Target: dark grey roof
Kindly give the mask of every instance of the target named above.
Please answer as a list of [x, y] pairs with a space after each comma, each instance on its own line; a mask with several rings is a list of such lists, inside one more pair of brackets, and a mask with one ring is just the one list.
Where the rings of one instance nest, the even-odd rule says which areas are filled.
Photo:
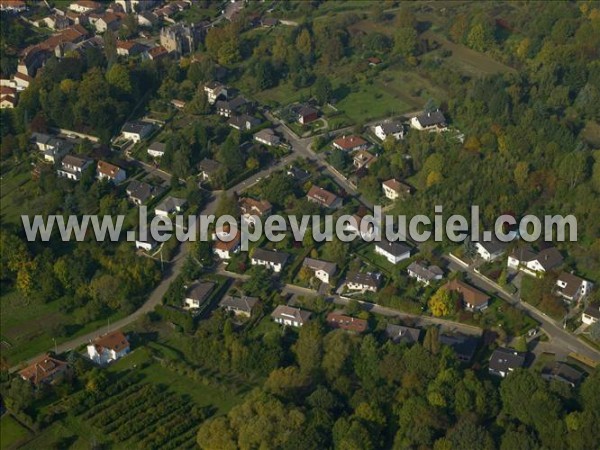
[[422, 126], [427, 127], [429, 126], [445, 124], [446, 122], [445, 118], [443, 114], [440, 110], [436, 110], [436, 111], [424, 113], [418, 116], [417, 115], [417, 119]]
[[256, 127], [262, 123], [260, 119], [246, 114], [241, 114], [243, 115], [235, 116], [231, 117], [228, 122], [231, 125], [241, 129], [247, 129], [247, 124], [250, 125], [249, 129]]
[[304, 116], [311, 115], [319, 112], [318, 111], [318, 110], [312, 107], [304, 105], [301, 105], [296, 108], [297, 115]]
[[215, 283], [211, 281], [207, 282], [200, 282], [193, 285], [186, 296], [186, 298], [193, 299], [193, 300], [201, 302], [207, 299], [210, 294], [214, 288]]
[[93, 160], [89, 158], [68, 154], [63, 159], [61, 163], [62, 166], [69, 166], [82, 168], [87, 164], [92, 162]]
[[122, 129], [123, 132], [134, 133], [138, 133], [138, 134], [142, 132], [148, 127], [152, 126], [151, 124], [146, 122], [140, 121], [131, 121], [133, 122], [129, 122], [125, 123]]
[[227, 308], [245, 312], [249, 314], [259, 301], [259, 299], [255, 297], [250, 297], [246, 296], [236, 297], [230, 295], [226, 295], [220, 302], [219, 305], [220, 307]]
[[400, 256], [406, 253], [411, 251], [411, 247], [406, 244], [399, 242], [392, 242], [385, 239], [380, 240], [382, 241], [376, 243], [376, 246], [380, 248], [390, 254], [396, 257]]
[[198, 166], [200, 170], [210, 175], [215, 173], [216, 172], [220, 169], [222, 165], [218, 162], [211, 159], [204, 158], [199, 164]]
[[138, 199], [143, 203], [150, 198], [153, 194], [153, 187], [147, 183], [136, 180], [132, 180], [127, 187], [126, 191], [129, 197], [133, 199]]
[[346, 283], [351, 283], [358, 284], [366, 286], [379, 287], [382, 277], [380, 273], [372, 272], [365, 272], [367, 273], [359, 272], [353, 272], [348, 275], [346, 279]]
[[279, 318], [286, 320], [292, 320], [296, 321], [300, 323], [304, 323], [308, 321], [311, 316], [311, 312], [296, 308], [285, 305], [278, 305], [270, 316], [275, 319]]
[[289, 257], [287, 253], [275, 251], [268, 250], [259, 248], [255, 248], [251, 258], [257, 260], [270, 262], [274, 264], [279, 264], [284, 265]]
[[331, 262], [319, 260], [307, 257], [303, 260], [303, 266], [307, 267], [313, 270], [323, 270], [331, 276], [336, 272], [337, 268], [336, 264]]
[[429, 281], [434, 279], [439, 276], [443, 276], [443, 270], [437, 266], [433, 265], [428, 266], [424, 263], [415, 261], [408, 266], [407, 270], [416, 274], [420, 277], [424, 279]]
[[510, 243], [501, 242], [495, 239], [488, 241], [480, 241], [476, 243], [482, 246], [486, 251], [492, 255], [505, 251], [509, 244]]
[[415, 343], [419, 341], [421, 331], [420, 329], [408, 327], [400, 325], [388, 324], [385, 331], [388, 338], [397, 343], [403, 342], [408, 343]]
[[551, 379], [566, 382], [570, 384], [575, 385], [579, 383], [582, 379], [584, 374], [578, 370], [565, 363], [561, 362], [554, 362], [553, 364], [544, 368], [542, 372], [542, 376], [546, 379]]
[[299, 181], [304, 181], [311, 177], [309, 172], [295, 166], [291, 166], [286, 173], [295, 179]]
[[399, 122], [386, 122], [379, 124], [386, 135], [398, 133], [403, 131], [403, 125]]
[[441, 344], [451, 347], [454, 351], [459, 359], [466, 361], [470, 361], [474, 355], [478, 345], [478, 339], [474, 337], [458, 333], [453, 335], [443, 334], [440, 335], [439, 340]]
[[176, 209], [184, 206], [188, 200], [169, 196], [162, 201], [156, 208], [158, 210], [170, 212]]
[[148, 150], [150, 150], [162, 152], [164, 153], [166, 151], [166, 147], [167, 147], [165, 143], [157, 142], [153, 142], [148, 148]]
[[221, 110], [234, 112], [238, 110], [239, 108], [247, 103], [247, 101], [243, 96], [238, 96], [230, 100], [220, 100], [216, 102], [216, 106], [218, 110]]
[[37, 143], [41, 143], [45, 145], [45, 144], [53, 137], [49, 135], [44, 133], [33, 132], [31, 135], [31, 139], [35, 142]]
[[507, 373], [508, 371], [523, 367], [525, 363], [525, 355], [514, 350], [505, 348], [498, 348], [491, 355], [489, 363], [489, 369], [496, 372], [503, 372]]
[[563, 258], [560, 252], [556, 248], [552, 247], [542, 250], [537, 253], [531, 249], [530, 246], [514, 249], [511, 256], [522, 262], [530, 262], [536, 260], [540, 263], [545, 270], [550, 270], [562, 264]]
[[600, 319], [600, 307], [597, 306], [599, 305], [590, 305], [584, 310], [584, 314], [593, 317], [597, 319]]

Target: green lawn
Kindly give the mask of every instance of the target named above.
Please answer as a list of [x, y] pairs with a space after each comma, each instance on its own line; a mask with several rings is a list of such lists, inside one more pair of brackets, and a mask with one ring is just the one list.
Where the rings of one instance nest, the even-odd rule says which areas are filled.
[[7, 413], [2, 416], [0, 420], [0, 449], [4, 449], [17, 448], [18, 444], [30, 437], [30, 432], [18, 422], [10, 415]]
[[347, 116], [356, 123], [361, 123], [388, 116], [393, 116], [402, 114], [411, 110], [411, 106], [398, 98], [397, 96], [391, 95], [383, 89], [377, 85], [365, 85], [357, 92], [351, 92], [336, 104], [336, 108]]

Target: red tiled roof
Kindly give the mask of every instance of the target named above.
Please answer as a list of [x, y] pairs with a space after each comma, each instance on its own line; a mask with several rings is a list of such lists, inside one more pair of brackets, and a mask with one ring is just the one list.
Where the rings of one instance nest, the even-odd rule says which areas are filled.
[[480, 306], [486, 304], [489, 300], [489, 296], [475, 288], [459, 280], [456, 279], [449, 282], [445, 285], [446, 289], [457, 292], [462, 295], [464, 302], [474, 306]]
[[233, 239], [229, 241], [224, 241], [220, 240], [217, 236], [217, 240], [214, 245], [214, 248], [222, 251], [226, 251], [228, 252], [232, 250], [238, 245], [239, 245], [241, 239], [241, 235], [239, 231], [238, 231]]
[[327, 317], [326, 320], [329, 325], [334, 328], [338, 328], [350, 331], [354, 331], [360, 333], [366, 331], [368, 327], [368, 323], [365, 319], [360, 319], [345, 315], [333, 312], [330, 312]]
[[29, 366], [19, 372], [22, 378], [36, 384], [40, 384], [56, 374], [65, 370], [67, 366], [66, 362], [57, 359], [49, 355], [45, 355], [34, 362]]
[[98, 172], [107, 176], [111, 178], [114, 178], [121, 169], [120, 167], [111, 164], [104, 161], [99, 161], [97, 166]]
[[330, 206], [336, 201], [337, 197], [336, 195], [328, 191], [317, 186], [313, 185], [308, 192], [307, 196], [318, 202], [327, 206]]
[[343, 149], [348, 150], [361, 146], [366, 145], [367, 141], [358, 136], [351, 135], [349, 136], [344, 136], [334, 140], [334, 144], [335, 144]]
[[127, 339], [123, 333], [119, 331], [116, 331], [111, 333], [100, 336], [94, 340], [93, 344], [95, 345], [97, 349], [107, 349], [119, 352], [128, 347], [129, 343]]

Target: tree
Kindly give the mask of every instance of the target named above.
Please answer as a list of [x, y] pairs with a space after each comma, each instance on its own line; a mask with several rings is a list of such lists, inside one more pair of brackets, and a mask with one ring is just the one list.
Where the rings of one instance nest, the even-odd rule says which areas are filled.
[[446, 287], [440, 287], [436, 292], [430, 299], [428, 304], [431, 311], [434, 316], [438, 317], [447, 316], [453, 314], [456, 310], [456, 302], [453, 297], [453, 293], [449, 291]]
[[331, 100], [333, 91], [330, 79], [324, 76], [319, 76], [314, 85], [314, 94], [317, 101], [320, 105], [323, 105]]
[[312, 321], [300, 328], [299, 336], [297, 342], [293, 345], [292, 349], [295, 355], [302, 374], [306, 376], [314, 376], [320, 367], [323, 352], [322, 343], [322, 330], [320, 324], [316, 321]]
[[401, 28], [397, 29], [394, 35], [394, 52], [406, 58], [413, 55], [415, 51], [417, 43], [417, 35], [416, 31], [412, 28], [406, 27]]
[[467, 40], [467, 45], [473, 49], [477, 51], [483, 52], [489, 49], [493, 41], [493, 38], [491, 34], [491, 31], [488, 26], [482, 23], [475, 23], [471, 28], [468, 35]]
[[106, 78], [109, 84], [120, 92], [127, 94], [132, 94], [132, 84], [129, 72], [123, 65], [119, 64], [115, 64], [107, 71]]
[[227, 215], [233, 216], [236, 219], [239, 215], [239, 207], [237, 199], [235, 194], [227, 195], [229, 194], [225, 193], [220, 196], [216, 209], [215, 213], [216, 217], [219, 217]]
[[306, 60], [310, 60], [312, 56], [312, 41], [309, 30], [304, 27], [299, 34], [296, 40], [296, 48], [301, 55], [303, 55]]
[[436, 326], [432, 326], [427, 329], [423, 343], [423, 347], [433, 354], [438, 354], [440, 349], [439, 330]]

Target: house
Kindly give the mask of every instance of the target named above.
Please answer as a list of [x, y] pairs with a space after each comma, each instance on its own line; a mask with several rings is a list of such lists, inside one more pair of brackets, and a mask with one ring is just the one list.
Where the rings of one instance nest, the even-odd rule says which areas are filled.
[[370, 67], [375, 67], [381, 64], [382, 62], [382, 60], [380, 58], [376, 57], [370, 57], [366, 59]]
[[49, 162], [54, 163], [62, 159], [65, 155], [73, 150], [73, 144], [66, 140], [46, 134], [33, 132], [30, 140], [32, 140], [40, 151], [44, 152], [44, 159]]
[[260, 22], [261, 26], [267, 28], [271, 28], [276, 26], [279, 24], [279, 20], [277, 18], [269, 17], [267, 18], [262, 18]]
[[368, 324], [367, 320], [356, 318], [336, 312], [332, 312], [327, 315], [326, 319], [326, 323], [332, 328], [337, 329], [341, 329], [357, 333], [362, 333], [368, 330]]
[[211, 159], [204, 158], [198, 165], [200, 173], [200, 176], [203, 181], [212, 181], [217, 173], [219, 172], [222, 166], [220, 163]]
[[464, 362], [468, 362], [472, 360], [478, 346], [479, 339], [475, 337], [466, 335], [459, 333], [454, 334], [440, 334], [439, 339], [440, 344], [447, 346], [453, 349], [459, 361]]
[[334, 209], [340, 206], [342, 202], [341, 199], [334, 194], [315, 185], [313, 185], [310, 189], [307, 195], [307, 200], [316, 203], [323, 207], [328, 208]]
[[27, 10], [26, 4], [24, 0], [0, 0], [0, 11], [4, 11], [12, 13], [18, 13]]
[[153, 126], [151, 123], [140, 121], [133, 121], [125, 123], [122, 129], [122, 135], [125, 139], [133, 141], [136, 144], [149, 135], [150, 135], [153, 130]]
[[414, 278], [419, 282], [427, 286], [432, 282], [438, 281], [443, 278], [443, 273], [442, 269], [435, 265], [428, 265], [423, 262], [419, 262], [415, 261], [408, 266], [407, 270], [409, 277]]
[[210, 82], [204, 86], [204, 90], [207, 96], [208, 102], [212, 105], [218, 100], [225, 100], [228, 98], [228, 94], [227, 87], [219, 82], [214, 81]]
[[419, 342], [421, 331], [420, 329], [400, 325], [388, 324], [385, 331], [387, 337], [394, 343], [402, 343], [411, 344]]
[[162, 45], [158, 45], [158, 46], [153, 47], [143, 53], [144, 59], [151, 60], [160, 60], [168, 56], [169, 56], [169, 54], [168, 50], [163, 47]]
[[252, 254], [251, 261], [251, 265], [263, 265], [277, 273], [281, 272], [289, 257], [287, 253], [275, 251], [267, 250], [259, 248], [255, 248]]
[[405, 259], [410, 258], [411, 251], [411, 247], [406, 244], [397, 241], [393, 242], [386, 240], [388, 239], [383, 239], [379, 242], [375, 243], [375, 253], [384, 256], [390, 263], [395, 264]]
[[548, 271], [556, 268], [564, 262], [561, 254], [556, 248], [552, 247], [543, 250], [537, 253], [529, 247], [516, 248], [509, 256], [507, 262], [508, 268], [522, 271], [534, 276], [543, 274]]
[[129, 184], [126, 189], [126, 193], [130, 201], [139, 206], [145, 203], [150, 199], [154, 197], [155, 190], [154, 187], [147, 183], [136, 180], [132, 180]]
[[354, 214], [346, 224], [345, 223], [344, 231], [353, 233], [357, 236], [359, 236], [364, 240], [368, 241], [372, 241], [374, 237], [375, 229], [375, 224], [368, 220], [363, 221], [363, 217], [359, 216], [358, 214]]
[[124, 12], [128, 13], [145, 11], [152, 8], [161, 2], [158, 0], [115, 0], [116, 4], [120, 5]]
[[291, 177], [296, 181], [299, 183], [303, 183], [310, 179], [311, 175], [308, 171], [302, 169], [295, 166], [290, 166], [287, 170], [287, 175]]
[[306, 267], [314, 272], [316, 278], [320, 280], [324, 283], [330, 284], [331, 278], [335, 275], [337, 268], [336, 264], [329, 262], [306, 257], [303, 262], [303, 267]]
[[15, 107], [17, 103], [17, 91], [16, 87], [8, 86], [0, 86], [0, 109], [4, 109], [6, 108], [11, 109]]
[[116, 46], [117, 50], [117, 54], [121, 56], [135, 56], [142, 53], [147, 50], [147, 47], [140, 43], [135, 41], [125, 40], [127, 41], [118, 40]]
[[105, 365], [117, 360], [129, 353], [130, 349], [130, 344], [125, 335], [119, 331], [115, 331], [98, 337], [87, 346], [88, 357], [95, 363], [101, 365]]
[[484, 260], [489, 262], [497, 259], [503, 255], [508, 247], [508, 243], [501, 242], [495, 239], [488, 242], [484, 241], [479, 241], [475, 243], [475, 249], [478, 255]]
[[263, 122], [259, 119], [254, 117], [247, 114], [242, 114], [240, 115], [235, 115], [231, 117], [228, 121], [228, 125], [233, 128], [240, 131], [249, 130], [258, 126]]
[[377, 156], [373, 155], [365, 150], [360, 150], [354, 155], [353, 160], [353, 165], [357, 170], [363, 168], [368, 169], [371, 164], [377, 160]]
[[60, 177], [65, 177], [71, 180], [78, 181], [81, 179], [82, 174], [94, 161], [85, 157], [81, 157], [69, 154], [64, 157], [61, 162], [60, 166], [57, 170], [57, 175]]
[[68, 366], [67, 362], [58, 359], [48, 354], [47, 354], [39, 358], [23, 369], [19, 371], [19, 374], [23, 380], [28, 381], [34, 385], [39, 386], [43, 384], [50, 384], [58, 377], [63, 374], [68, 370]]
[[69, 18], [65, 16], [57, 14], [53, 14], [42, 19], [37, 23], [41, 26], [46, 26], [53, 30], [62, 30], [70, 26], [71, 22]]
[[93, 15], [89, 15], [88, 18], [90, 22], [95, 28], [97, 33], [103, 33], [107, 31], [107, 30], [116, 31], [120, 28], [121, 24], [121, 14], [118, 14], [110, 12], [107, 12], [103, 14], [96, 17]]
[[216, 101], [216, 110], [217, 114], [228, 118], [240, 112], [241, 110], [248, 102], [243, 96], [238, 96], [230, 100], [220, 100]]
[[271, 214], [272, 208], [271, 203], [266, 200], [257, 200], [247, 197], [241, 197], [238, 202], [242, 216], [242, 220], [243, 220], [248, 224], [255, 225], [255, 216], [262, 218], [266, 217]]
[[174, 52], [179, 55], [183, 55], [195, 52], [204, 35], [204, 28], [202, 23], [186, 25], [183, 23], [177, 23], [169, 27], [162, 28], [160, 32], [160, 45], [164, 47], [168, 52]]
[[185, 199], [169, 196], [156, 206], [155, 211], [155, 215], [160, 216], [167, 216], [172, 213], [176, 212], [181, 213], [187, 204], [187, 200]]
[[272, 313], [271, 316], [276, 323], [282, 324], [288, 326], [301, 327], [310, 320], [311, 316], [311, 312], [296, 308], [285, 305], [278, 305]]
[[141, 27], [152, 27], [158, 21], [158, 17], [152, 12], [148, 11], [144, 11], [136, 15], [138, 24]]
[[98, 2], [87, 0], [79, 0], [70, 4], [69, 7], [70, 10], [79, 13], [87, 13], [99, 10], [102, 5]]
[[403, 183], [399, 181], [394, 178], [383, 182], [382, 186], [384, 194], [387, 198], [391, 200], [395, 200], [399, 198], [403, 198], [408, 197], [411, 193], [412, 189], [410, 186]]
[[34, 80], [33, 79], [32, 77], [26, 74], [18, 72], [17, 72], [13, 75], [13, 79], [16, 85], [18, 91], [20, 91], [24, 90], [29, 87], [30, 83]]
[[314, 121], [318, 119], [319, 114], [318, 110], [309, 106], [303, 105], [299, 105], [292, 110], [296, 113], [297, 120], [300, 124], [305, 125]]
[[157, 158], [164, 156], [167, 146], [165, 143], [158, 142], [154, 142], [148, 147], [147, 152], [150, 156]]
[[457, 279], [455, 279], [448, 282], [444, 287], [449, 291], [459, 293], [462, 298], [465, 308], [470, 311], [481, 311], [487, 308], [489, 304], [489, 296], [486, 294], [468, 284]]
[[359, 136], [351, 135], [347, 136], [345, 135], [338, 138], [333, 141], [333, 147], [339, 150], [347, 152], [352, 152], [362, 150], [366, 150], [368, 147], [368, 142]]
[[344, 284], [349, 290], [366, 291], [370, 291], [375, 292], [379, 289], [382, 279], [381, 273], [369, 272], [364, 273], [360, 272], [353, 272], [348, 275], [346, 279]]
[[581, 278], [571, 273], [562, 271], [560, 274], [556, 282], [556, 292], [567, 301], [578, 301], [588, 295], [594, 285], [591, 282]]
[[219, 307], [233, 313], [237, 317], [241, 316], [250, 317], [260, 303], [259, 299], [255, 297], [250, 297], [243, 295], [239, 297], [227, 295], [219, 302]]
[[182, 110], [185, 108], [186, 104], [186, 102], [182, 100], [176, 99], [174, 99], [170, 101], [171, 105], [180, 110]]
[[104, 161], [100, 160], [97, 165], [97, 180], [107, 180], [116, 184], [120, 183], [126, 179], [126, 171], [119, 167]]
[[404, 127], [402, 123], [398, 121], [393, 122], [384, 122], [377, 125], [374, 130], [376, 137], [382, 141], [386, 140], [390, 135], [396, 140], [403, 139], [404, 135]]
[[497, 348], [492, 354], [489, 361], [489, 373], [503, 378], [513, 371], [524, 366], [526, 360], [525, 355], [514, 350], [506, 348]]
[[565, 363], [557, 361], [542, 369], [541, 376], [545, 379], [549, 381], [553, 380], [563, 382], [568, 384], [572, 387], [574, 387], [582, 381], [584, 374], [578, 370]]
[[447, 128], [446, 120], [443, 114], [440, 110], [438, 110], [431, 112], [426, 112], [420, 115], [414, 117], [410, 120], [410, 124], [412, 128], [419, 130], [434, 131], [445, 131]]
[[271, 128], [266, 128], [254, 134], [253, 139], [258, 142], [265, 145], [270, 146], [278, 146], [281, 142], [280, 138], [275, 133]]
[[150, 236], [147, 236], [147, 237], [143, 239], [140, 237], [137, 238], [135, 242], [135, 248], [139, 250], [139, 249], [144, 250], [148, 252], [153, 250], [158, 245], [156, 241]]
[[584, 311], [581, 318], [583, 324], [590, 325], [597, 323], [600, 319], [600, 307], [597, 305], [589, 305]]
[[184, 302], [184, 308], [191, 309], [198, 309], [203, 303], [207, 301], [215, 287], [215, 283], [211, 281], [205, 282], [198, 282], [193, 285], [188, 292], [185, 297]]
[[241, 235], [239, 231], [231, 238], [229, 231], [223, 233], [217, 233], [216, 237], [216, 241], [213, 247], [213, 251], [220, 259], [225, 260], [231, 259], [235, 253], [239, 252], [241, 243]]

